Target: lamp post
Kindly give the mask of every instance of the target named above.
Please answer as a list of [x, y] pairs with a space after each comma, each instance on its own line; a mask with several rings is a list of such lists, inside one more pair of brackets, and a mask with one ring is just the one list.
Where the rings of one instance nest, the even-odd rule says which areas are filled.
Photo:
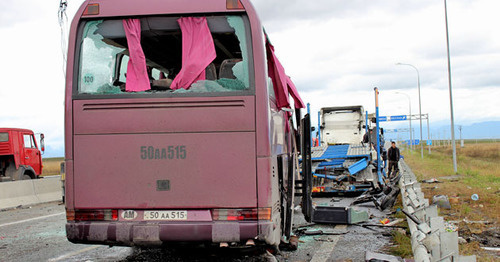
[[448, 23], [447, 12], [447, 7], [446, 0], [444, 0], [445, 19], [447, 47], [447, 52], [448, 74], [448, 79], [449, 89], [450, 101], [451, 123], [451, 132], [452, 146], [453, 164], [454, 172], [457, 173], [457, 166], [456, 145], [455, 141], [454, 122], [453, 102], [452, 95], [452, 91], [451, 70], [450, 54], [449, 41]]
[[[417, 74], [417, 85], [418, 89], [419, 105], [419, 111], [420, 129], [420, 139], [421, 155], [422, 160], [423, 158], [423, 152], [422, 133], [422, 123], [421, 104], [420, 85], [420, 80], [419, 73], [418, 69], [414, 66], [410, 64], [398, 63], [395, 65], [404, 65], [413, 67], [416, 70]], [[410, 117], [411, 119], [411, 116]]]
[[400, 94], [406, 96], [408, 98], [409, 106], [409, 124], [410, 140], [410, 149], [412, 149], [413, 143], [412, 132], [411, 115], [411, 100], [409, 95], [405, 93], [399, 92], [395, 92], [396, 94]]

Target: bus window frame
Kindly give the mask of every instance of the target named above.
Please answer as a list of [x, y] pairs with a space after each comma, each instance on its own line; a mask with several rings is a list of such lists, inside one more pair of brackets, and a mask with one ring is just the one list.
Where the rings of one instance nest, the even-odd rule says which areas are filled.
[[245, 32], [246, 36], [248, 59], [248, 66], [249, 86], [247, 90], [241, 91], [219, 92], [197, 92], [175, 93], [168, 91], [162, 91], [154, 93], [126, 93], [126, 92], [119, 94], [80, 94], [78, 89], [80, 68], [81, 52], [83, 41], [83, 31], [87, 22], [91, 21], [111, 19], [124, 19], [120, 17], [102, 17], [95, 19], [81, 18], [78, 27], [75, 47], [73, 68], [72, 91], [72, 100], [114, 99], [149, 98], [179, 98], [188, 97], [192, 98], [215, 97], [255, 96], [256, 92], [255, 73], [253, 49], [253, 41], [251, 24], [248, 15], [244, 12], [231, 12], [231, 13], [175, 14], [157, 14], [148, 16], [130, 17], [139, 19], [147, 17], [190, 17], [188, 16], [199, 17], [228, 16], [241, 16], [246, 28]]

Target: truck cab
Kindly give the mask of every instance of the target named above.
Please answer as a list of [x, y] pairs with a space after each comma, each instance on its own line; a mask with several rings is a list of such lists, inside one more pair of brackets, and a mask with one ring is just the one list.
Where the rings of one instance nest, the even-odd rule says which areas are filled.
[[364, 133], [364, 128], [365, 120], [363, 115], [364, 111], [362, 106], [344, 106], [340, 107], [329, 107], [321, 108], [320, 114], [322, 119], [321, 132], [321, 137], [324, 142], [329, 145], [346, 144], [358, 144], [362, 141]]
[[38, 178], [42, 172], [42, 153], [44, 150], [44, 135], [40, 133], [40, 139], [41, 151], [40, 151], [33, 131], [27, 129], [11, 128], [0, 128], [0, 182], [30, 179]]

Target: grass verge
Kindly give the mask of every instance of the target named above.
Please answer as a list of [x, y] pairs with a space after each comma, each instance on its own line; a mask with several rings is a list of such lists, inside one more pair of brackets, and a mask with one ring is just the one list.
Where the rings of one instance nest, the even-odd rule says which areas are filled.
[[[450, 198], [451, 210], [440, 209], [439, 214], [447, 220], [463, 221], [458, 225], [459, 235], [468, 240], [467, 244], [460, 245], [460, 252], [465, 255], [476, 254], [479, 261], [493, 261], [491, 255], [481, 249], [476, 237], [481, 235], [485, 232], [498, 231], [498, 224], [500, 217], [500, 172], [500, 143], [496, 142], [489, 143], [465, 144], [464, 148], [457, 147], [457, 153], [458, 175], [453, 172], [452, 153], [451, 146], [433, 147], [430, 155], [426, 149], [422, 160], [420, 150], [412, 151], [406, 150], [402, 152], [405, 158], [405, 162], [409, 165], [419, 180], [436, 178], [443, 183], [426, 184], [422, 182], [422, 190], [427, 198], [431, 199], [435, 195], [446, 195]], [[478, 223], [472, 224], [464, 221], [488, 221], [489, 223]], [[474, 194], [478, 194], [479, 200], [475, 201], [470, 198]]]

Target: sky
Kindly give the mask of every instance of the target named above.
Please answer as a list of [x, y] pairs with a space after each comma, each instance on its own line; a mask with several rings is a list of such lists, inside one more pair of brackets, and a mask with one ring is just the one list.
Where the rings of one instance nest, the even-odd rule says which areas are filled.
[[[413, 115], [418, 113], [417, 71], [412, 67], [396, 63], [411, 64], [420, 70], [421, 114], [429, 114], [431, 127], [450, 125], [450, 101], [449, 97], [444, 10], [444, 2], [437, 0], [272, 0], [254, 0], [253, 3], [287, 73], [295, 83], [304, 101], [311, 104], [313, 115], [323, 106], [362, 105], [369, 112], [375, 112], [374, 87], [378, 87], [380, 94], [380, 115], [401, 115], [409, 113], [409, 101]], [[14, 0], [1, 0], [0, 5], [0, 72], [2, 83], [0, 90], [0, 127], [25, 127], [45, 134], [47, 147], [54, 152], [62, 152], [64, 133], [64, 78], [60, 28], [57, 17], [59, 1], [24, 0], [21, 4]], [[488, 121], [500, 121], [499, 107], [500, 87], [500, 36], [498, 32], [500, 0], [448, 0], [448, 14], [454, 112], [456, 125], [467, 125]], [[68, 24], [83, 0], [68, 0]], [[406, 122], [383, 123], [386, 128], [406, 126]]]

